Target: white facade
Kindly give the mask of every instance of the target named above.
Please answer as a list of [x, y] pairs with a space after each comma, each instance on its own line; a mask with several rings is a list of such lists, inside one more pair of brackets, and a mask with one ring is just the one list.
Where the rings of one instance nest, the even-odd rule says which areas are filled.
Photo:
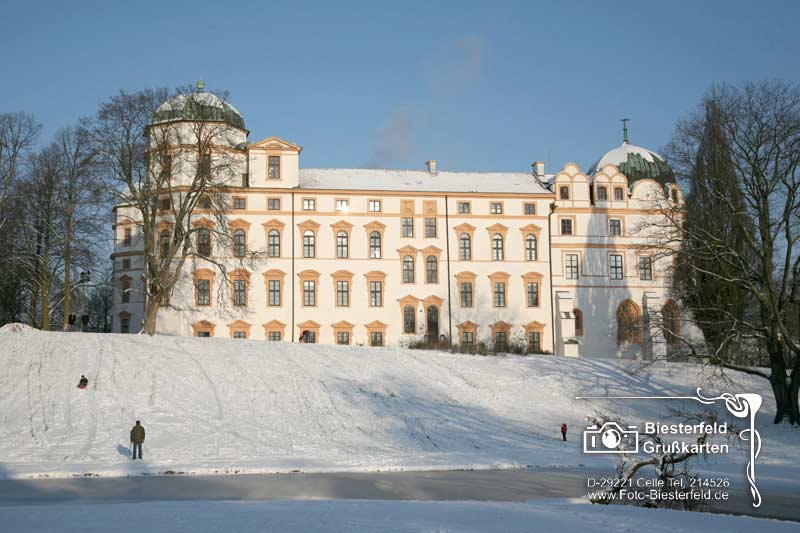
[[[245, 146], [246, 130], [228, 125], [223, 146], [213, 145], [212, 169], [229, 172], [219, 190], [229, 208], [225, 215], [225, 234], [244, 233], [247, 251], [242, 258], [242, 243], [213, 236], [210, 260], [195, 253], [187, 260], [167, 306], [158, 311], [157, 331], [177, 335], [208, 335], [294, 341], [305, 331], [314, 342], [393, 345], [421, 338], [451, 337], [454, 342], [513, 342], [529, 345], [530, 349], [566, 355], [636, 355], [660, 342], [646, 334], [633, 345], [616, 332], [619, 305], [629, 299], [641, 310], [668, 304], [670, 267], [654, 256], [652, 279], [639, 279], [637, 261], [649, 239], [634, 231], [654, 201], [670, 202], [673, 185], [665, 189], [652, 179], [632, 183], [611, 164], [595, 173], [592, 186], [624, 187], [624, 199], [601, 201], [590, 189], [590, 178], [571, 163], [555, 176], [544, 176], [541, 163], [533, 173], [458, 173], [437, 171], [435, 162], [428, 162], [428, 171], [394, 171], [374, 169], [303, 169], [300, 164], [300, 147], [274, 136]], [[114, 331], [139, 331], [143, 320], [146, 279], [136, 213], [124, 205], [116, 208], [114, 274], [116, 282]], [[208, 212], [196, 208], [191, 224], [220, 230]], [[609, 254], [622, 255], [622, 279], [610, 279]], [[189, 180], [197, 162], [187, 160], [180, 169], [173, 154], [173, 170]], [[566, 274], [567, 254], [578, 258], [578, 278]], [[613, 218], [623, 228], [620, 235], [609, 235], [609, 221]], [[571, 219], [572, 235], [561, 235], [563, 219]], [[171, 224], [170, 214], [164, 212], [163, 224]], [[563, 186], [569, 190], [564, 198], [558, 193]]]

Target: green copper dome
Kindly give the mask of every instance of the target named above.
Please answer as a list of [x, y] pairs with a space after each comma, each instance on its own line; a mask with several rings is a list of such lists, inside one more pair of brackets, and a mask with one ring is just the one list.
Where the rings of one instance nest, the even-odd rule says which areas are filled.
[[628, 177], [629, 186], [641, 179], [653, 179], [663, 186], [669, 183], [675, 183], [675, 177], [671, 168], [661, 156], [650, 150], [636, 146], [624, 141], [620, 146], [608, 152], [597, 161], [589, 170], [589, 176], [602, 169], [605, 165], [612, 164], [618, 167], [620, 171]]
[[172, 98], [160, 106], [154, 114], [152, 124], [180, 120], [209, 121], [223, 122], [238, 128], [245, 129], [244, 119], [240, 113], [231, 105], [212, 93], [200, 92], [182, 94]]

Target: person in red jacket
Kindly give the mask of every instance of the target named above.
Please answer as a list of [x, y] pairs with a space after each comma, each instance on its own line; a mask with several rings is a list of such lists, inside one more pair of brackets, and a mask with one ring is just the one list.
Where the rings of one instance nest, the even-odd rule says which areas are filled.
[[566, 441], [568, 439], [566, 438], [567, 432], [567, 425], [566, 423], [562, 423], [561, 428], [562, 437], [563, 441]]

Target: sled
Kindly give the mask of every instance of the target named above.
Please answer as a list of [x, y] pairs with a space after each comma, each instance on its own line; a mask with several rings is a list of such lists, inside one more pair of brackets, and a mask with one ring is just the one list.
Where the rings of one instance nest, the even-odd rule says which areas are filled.
[[80, 389], [86, 389], [88, 386], [88, 384], [79, 384], [77, 387]]

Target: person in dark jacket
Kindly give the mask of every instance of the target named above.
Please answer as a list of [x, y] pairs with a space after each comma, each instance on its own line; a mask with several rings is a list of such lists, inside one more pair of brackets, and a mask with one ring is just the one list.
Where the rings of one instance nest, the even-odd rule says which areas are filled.
[[567, 437], [567, 425], [566, 423], [562, 423], [561, 428], [562, 437], [563, 441], [566, 441], [567, 440], [566, 435]]
[[138, 459], [142, 460], [142, 445], [145, 439], [145, 428], [139, 423], [141, 422], [137, 420], [134, 427], [131, 430], [130, 435], [130, 439], [132, 443], [132, 459], [136, 459], [137, 451], [138, 447]]
[[84, 389], [88, 387], [88, 379], [84, 376], [86, 375], [82, 375], [79, 381], [79, 383], [78, 388], [83, 389]]

